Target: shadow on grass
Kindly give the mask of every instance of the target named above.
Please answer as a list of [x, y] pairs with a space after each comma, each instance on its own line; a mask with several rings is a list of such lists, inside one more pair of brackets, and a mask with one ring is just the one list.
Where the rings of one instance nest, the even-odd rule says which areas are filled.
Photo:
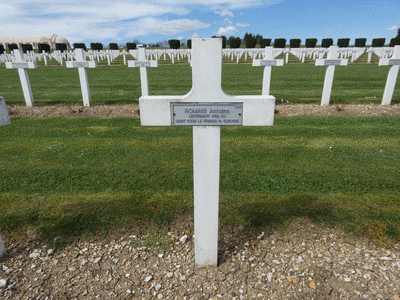
[[334, 226], [338, 220], [333, 204], [327, 201], [319, 200], [315, 195], [299, 194], [281, 198], [275, 197], [261, 196], [261, 198], [254, 198], [254, 195], [251, 195], [250, 199], [241, 204], [238, 205], [233, 209], [237, 212], [232, 212], [232, 208], [228, 209], [232, 213], [237, 214], [237, 217], [241, 219], [245, 225], [255, 227], [264, 227], [273, 224], [280, 224], [289, 219], [295, 217], [306, 217], [315, 222], [323, 222]]
[[[6, 213], [0, 213], [0, 229], [11, 231], [20, 228], [25, 225], [35, 227], [42, 238], [49, 241], [51, 246], [57, 248], [62, 248], [75, 237], [94, 234], [121, 226], [136, 226], [146, 231], [152, 224], [164, 229], [179, 216], [193, 213], [193, 199], [191, 193], [181, 192], [167, 192], [149, 193], [142, 192], [133, 194], [116, 194], [110, 193], [98, 194], [42, 196], [16, 196], [7, 199], [3, 206], [11, 205]], [[226, 224], [239, 225], [255, 228], [260, 227], [269, 227], [282, 224], [295, 217], [305, 217], [314, 222], [322, 222], [329, 226], [339, 225], [347, 230], [363, 234], [380, 243], [388, 238], [396, 240], [400, 238], [400, 218], [398, 214], [385, 210], [385, 205], [378, 210], [369, 208], [361, 201], [355, 201], [351, 196], [333, 197], [319, 197], [308, 194], [297, 194], [285, 196], [271, 196], [250, 193], [233, 196], [222, 195], [220, 202], [220, 221]], [[29, 208], [20, 209], [22, 204]]]

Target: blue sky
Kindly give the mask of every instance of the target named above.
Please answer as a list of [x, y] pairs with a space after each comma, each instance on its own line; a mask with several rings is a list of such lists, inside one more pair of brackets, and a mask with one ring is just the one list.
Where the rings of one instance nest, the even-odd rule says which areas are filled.
[[198, 37], [206, 38], [214, 35], [237, 36], [242, 38], [246, 32], [261, 35], [265, 38], [286, 38], [288, 41], [293, 38], [301, 38], [303, 45], [306, 38], [318, 38], [318, 45], [323, 38], [332, 38], [336, 44], [338, 38], [350, 38], [353, 45], [355, 38], [367, 38], [367, 44], [371, 44], [372, 38], [386, 38], [386, 44], [397, 35], [397, 30], [400, 26], [400, 0], [367, 0], [363, 1], [303, 0], [204, 0], [197, 1], [177, 0], [137, 0], [81, 1], [59, 0], [24, 0], [0, 1], [0, 14], [2, 18], [0, 29], [0, 36], [19, 36], [49, 34], [57, 34], [65, 37], [72, 43], [83, 42], [88, 45], [92, 42], [100, 42], [107, 46], [111, 42], [122, 44], [138, 40], [142, 43], [153, 43], [170, 39], [188, 39]]

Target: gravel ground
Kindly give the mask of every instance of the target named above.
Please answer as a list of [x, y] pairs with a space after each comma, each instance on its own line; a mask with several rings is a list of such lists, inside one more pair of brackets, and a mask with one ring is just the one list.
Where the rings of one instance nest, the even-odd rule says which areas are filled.
[[[389, 249], [377, 247], [365, 238], [353, 235], [336, 228], [330, 228], [299, 218], [282, 227], [260, 229], [256, 232], [237, 226], [221, 226], [219, 245], [219, 267], [194, 268], [194, 243], [190, 216], [171, 225], [170, 231], [134, 235], [128, 232], [114, 232], [106, 237], [95, 237], [77, 241], [63, 250], [55, 252], [43, 243], [32, 241], [8, 245], [8, 254], [2, 259], [0, 269], [0, 294], [3, 299], [391, 299], [400, 300], [400, 243]], [[155, 239], [164, 241], [164, 247], [150, 245]]]
[[[7, 105], [11, 117], [58, 117], [62, 116], [71, 117], [135, 117], [139, 116], [139, 104], [94, 105], [90, 107], [84, 107], [80, 104], [72, 105], [55, 105], [28, 107], [24, 105]], [[309, 115], [334, 116], [369, 116], [392, 115], [400, 115], [400, 104], [396, 104], [388, 106], [384, 106], [377, 104], [346, 104], [323, 106], [316, 104], [296, 104], [282, 103], [277, 100], [276, 111], [276, 116], [283, 116]]]
[[[0, 260], [0, 299], [387, 299], [400, 300], [400, 243], [394, 244], [389, 249], [377, 246], [364, 237], [354, 235], [337, 228], [331, 228], [299, 218], [284, 226], [263, 228], [256, 231], [238, 226], [221, 225], [219, 237], [219, 267], [194, 268], [194, 255], [193, 223], [189, 215], [174, 222], [166, 232], [151, 229], [144, 233], [137, 232], [133, 229], [122, 229], [101, 235], [78, 239], [63, 250], [55, 251], [28, 230], [23, 238], [15, 241], [3, 233], [8, 253]], [[123, 105], [96, 105], [86, 109], [79, 105], [59, 105], [28, 108], [24, 106], [8, 106], [11, 117], [95, 116], [100, 117], [129, 116], [139, 117], [138, 104]], [[382, 106], [373, 104], [361, 105], [332, 105], [324, 108], [316, 104], [279, 104], [276, 108], [277, 116], [308, 115], [400, 115], [400, 105]]]

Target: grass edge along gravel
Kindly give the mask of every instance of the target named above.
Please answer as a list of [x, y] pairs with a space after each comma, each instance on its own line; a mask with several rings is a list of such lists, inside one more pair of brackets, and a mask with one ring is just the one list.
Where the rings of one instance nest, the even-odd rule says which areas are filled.
[[[55, 240], [61, 245], [77, 236], [88, 235], [121, 226], [135, 226], [144, 230], [151, 224], [165, 230], [179, 215], [193, 215], [191, 139], [191, 128], [143, 128], [137, 119], [122, 118], [108, 119], [86, 118], [77, 121], [65, 118], [43, 119], [13, 119], [13, 124], [0, 132], [0, 145], [3, 150], [0, 165], [3, 169], [2, 181], [14, 182], [15, 188], [7, 190], [5, 184], [0, 195], [0, 230], [8, 235], [17, 237], [22, 231], [32, 227], [45, 239]], [[399, 161], [394, 158], [399, 155], [399, 132], [395, 130], [400, 121], [398, 117], [284, 117], [277, 118], [273, 128], [224, 128], [222, 132], [221, 165], [220, 218], [221, 224], [235, 224], [261, 228], [275, 224], [283, 224], [294, 217], [306, 217], [316, 222], [322, 222], [329, 226], [338, 226], [350, 231], [368, 236], [374, 242], [387, 246], [400, 239], [400, 198], [398, 186]], [[112, 174], [112, 162], [129, 180], [141, 166], [136, 156], [127, 161], [128, 168], [122, 170], [123, 160], [108, 161], [113, 157], [135, 151], [133, 145], [137, 148], [147, 148], [138, 154], [143, 156], [144, 168], [153, 169], [147, 180], [151, 181], [151, 177], [164, 181], [161, 185], [123, 186], [118, 183], [113, 187], [99, 181], [100, 189], [85, 191], [85, 187], [71, 190], [45, 189], [44, 183], [24, 181], [29, 186], [23, 191], [20, 184], [27, 176], [54, 168], [59, 174], [66, 172], [65, 165], [73, 165], [71, 172], [82, 163], [87, 169], [76, 182], [83, 182], [91, 173], [97, 173], [96, 165], [105, 164]], [[60, 159], [56, 156], [67, 156], [71, 149], [80, 155], [81, 147], [94, 147], [97, 143], [104, 147], [103, 155], [97, 147], [90, 155], [99, 155], [100, 161], [93, 161], [89, 158], [81, 161], [76, 156]], [[333, 174], [314, 173], [307, 165], [309, 155], [316, 155], [321, 152], [318, 170], [325, 168]], [[297, 183], [296, 172], [303, 178], [306, 171], [313, 175], [303, 181], [315, 180], [316, 189], [302, 188], [302, 183]], [[46, 145], [46, 140], [70, 141], [71, 147], [56, 153], [53, 145]], [[18, 154], [26, 157], [20, 163], [12, 164], [14, 149], [24, 148]], [[325, 187], [317, 176], [334, 177]], [[361, 176], [346, 176], [340, 169], [347, 165], [349, 171]], [[177, 176], [184, 173], [177, 184], [167, 178]], [[280, 171], [272, 182], [266, 174]], [[332, 166], [320, 164], [327, 159], [332, 161]], [[28, 168], [22, 175], [18, 175], [18, 168]], [[24, 161], [33, 161], [34, 165], [25, 167]], [[157, 164], [158, 159], [173, 165]], [[170, 172], [172, 165], [176, 166], [176, 174]], [[288, 165], [295, 165], [293, 169], [283, 171]], [[263, 140], [263, 135], [268, 135], [269, 144]], [[51, 178], [38, 176], [36, 181]], [[304, 145], [312, 145], [312, 150], [305, 149]], [[135, 141], [124, 146], [122, 141]], [[110, 137], [116, 143], [106, 143]], [[380, 168], [382, 161], [390, 161]], [[282, 185], [285, 189], [278, 189], [275, 185]], [[12, 168], [16, 169], [15, 173], [8, 173]], [[146, 157], [146, 152], [152, 152], [151, 156]], [[337, 184], [337, 189], [329, 188]]]

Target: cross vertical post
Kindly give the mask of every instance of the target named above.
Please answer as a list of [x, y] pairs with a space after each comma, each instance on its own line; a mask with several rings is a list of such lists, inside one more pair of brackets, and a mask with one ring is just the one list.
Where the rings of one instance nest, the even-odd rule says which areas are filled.
[[400, 65], [400, 46], [395, 46], [394, 48], [394, 52], [391, 59], [380, 59], [379, 64], [379, 66], [390, 66], [389, 72], [388, 75], [382, 100], [381, 105], [390, 105], [392, 100], [396, 83], [399, 71]]
[[30, 107], [34, 107], [34, 101], [28, 74], [26, 69], [34, 69], [37, 67], [36, 62], [26, 62], [24, 58], [22, 50], [18, 49], [13, 49], [14, 58], [14, 62], [6, 62], [5, 64], [7, 69], [18, 69], [21, 85], [26, 105], [26, 106]]

